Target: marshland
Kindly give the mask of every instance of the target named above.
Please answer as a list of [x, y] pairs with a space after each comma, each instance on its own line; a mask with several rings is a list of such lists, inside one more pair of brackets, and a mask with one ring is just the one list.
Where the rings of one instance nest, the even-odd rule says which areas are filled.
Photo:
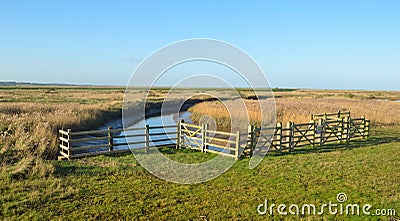
[[[311, 114], [348, 110], [355, 115], [368, 117], [372, 122], [370, 139], [344, 144], [333, 144], [322, 147], [309, 148], [305, 151], [267, 156], [258, 167], [252, 170], [248, 169], [249, 158], [241, 159], [228, 171], [216, 179], [196, 185], [173, 184], [155, 177], [138, 164], [132, 154], [99, 156], [68, 161], [57, 161], [58, 151], [57, 129], [72, 128], [76, 130], [96, 129], [120, 118], [125, 88], [103, 87], [1, 87], [0, 92], [0, 156], [1, 160], [0, 179], [0, 217], [7, 219], [85, 219], [89, 218], [104, 219], [187, 219], [192, 220], [239, 219], [254, 220], [267, 218], [256, 215], [257, 206], [266, 199], [279, 199], [279, 203], [299, 203], [304, 202], [318, 204], [317, 199], [333, 202], [339, 192], [347, 193], [350, 202], [368, 203], [380, 208], [400, 208], [400, 188], [399, 184], [400, 164], [398, 157], [400, 149], [400, 129], [399, 125], [400, 103], [400, 92], [392, 91], [318, 90], [293, 89], [287, 90], [274, 90], [278, 122], [309, 122]], [[207, 100], [208, 96], [200, 96], [197, 103], [192, 105], [189, 110], [195, 123], [203, 115], [213, 116], [221, 128], [229, 127], [229, 114], [220, 101]], [[161, 148], [162, 153], [177, 161], [190, 163], [203, 162], [216, 156], [184, 149]], [[257, 103], [264, 100], [245, 99], [254, 96], [250, 90], [240, 89], [253, 124], [259, 122], [259, 111]], [[166, 87], [152, 90], [147, 100], [156, 104], [169, 92]], [[182, 96], [176, 99], [185, 99], [188, 94], [202, 93], [199, 89], [182, 89]], [[218, 88], [219, 93], [225, 102], [239, 102], [230, 98], [230, 93]], [[239, 118], [245, 116], [242, 111], [230, 113], [232, 117]], [[342, 219], [343, 217], [324, 214], [323, 219]], [[284, 216], [274, 215], [274, 219], [291, 219]]]

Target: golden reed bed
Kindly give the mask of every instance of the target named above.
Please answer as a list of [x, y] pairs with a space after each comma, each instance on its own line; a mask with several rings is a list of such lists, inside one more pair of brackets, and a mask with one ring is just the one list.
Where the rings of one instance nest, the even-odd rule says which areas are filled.
[[[366, 116], [376, 126], [396, 126], [400, 124], [400, 102], [369, 99], [362, 100], [349, 98], [315, 98], [290, 97], [286, 98], [275, 98], [276, 106], [277, 122], [295, 122], [300, 123], [305, 122], [309, 122], [311, 114], [336, 112], [339, 110], [347, 110], [351, 112], [354, 117]], [[250, 121], [255, 124], [260, 123], [260, 109], [257, 100], [245, 100], [247, 111], [242, 108], [233, 109], [230, 113], [226, 108], [222, 102], [204, 102], [193, 106], [190, 110], [195, 121], [200, 119], [204, 115], [208, 115], [213, 116], [217, 123], [225, 127], [229, 126], [231, 117], [245, 119], [248, 115]], [[228, 106], [240, 106], [242, 101], [238, 100], [230, 100], [223, 102]], [[260, 100], [261, 104], [266, 101]]]

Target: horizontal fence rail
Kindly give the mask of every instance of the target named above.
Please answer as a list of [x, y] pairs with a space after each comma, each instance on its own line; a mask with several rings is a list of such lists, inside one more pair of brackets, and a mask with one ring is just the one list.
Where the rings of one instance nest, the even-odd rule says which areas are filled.
[[[333, 114], [323, 114], [313, 115], [310, 122], [298, 124], [297, 123], [289, 122], [283, 127], [281, 123], [277, 123], [275, 129], [269, 128], [256, 128], [250, 125], [248, 130], [249, 138], [247, 148], [250, 153], [254, 150], [256, 145], [270, 145], [272, 151], [280, 151], [285, 150], [292, 151], [296, 148], [308, 146], [320, 146], [322, 145], [336, 142], [337, 143], [348, 142], [355, 139], [365, 139], [369, 137], [370, 121], [364, 117], [358, 118], [350, 118], [350, 112], [341, 112]], [[261, 132], [268, 129], [269, 133]]]
[[332, 113], [316, 114], [312, 114], [311, 116], [311, 120], [316, 120], [323, 119], [327, 120], [328, 119], [336, 119], [341, 118], [350, 117], [350, 111], [340, 111], [336, 113]]
[[308, 146], [319, 146], [330, 143], [337, 142], [337, 143], [348, 142], [354, 139], [365, 139], [369, 137], [370, 121], [364, 117], [358, 118], [351, 118], [350, 112], [339, 111], [338, 113], [328, 113], [311, 115], [311, 121], [307, 123], [300, 123], [288, 122], [285, 126], [281, 123], [277, 123], [275, 127], [256, 127], [253, 125], [249, 125], [247, 133], [241, 133], [237, 131], [233, 133], [229, 132], [210, 130], [207, 124], [199, 125], [186, 123], [182, 120], [175, 125], [159, 126], [151, 126], [147, 125], [142, 128], [113, 129], [112, 126], [102, 130], [79, 131], [65, 130], [63, 129], [59, 130], [59, 141], [60, 155], [64, 158], [69, 159], [104, 154], [130, 152], [129, 148], [149, 150], [150, 147], [164, 147], [173, 146], [177, 148], [188, 148], [208, 153], [213, 153], [238, 159], [243, 155], [247, 154], [251, 155], [257, 146], [269, 146], [268, 151], [292, 151], [296, 148]]
[[105, 154], [129, 152], [129, 148], [138, 149], [148, 149], [151, 147], [168, 146], [175, 145], [175, 141], [177, 140], [177, 136], [176, 125], [164, 126], [151, 126], [147, 125], [142, 128], [113, 129], [111, 126], [104, 130], [79, 131], [63, 130], [64, 129], [59, 130], [60, 150], [60, 155], [68, 159]]
[[129, 152], [131, 147], [136, 150], [143, 149], [147, 150], [151, 147], [159, 147], [174, 146], [177, 148], [187, 148], [199, 150], [203, 152], [214, 153], [238, 159], [240, 155], [240, 136], [239, 132], [231, 133], [220, 131], [208, 130], [208, 125], [202, 125], [188, 124], [181, 121], [175, 125], [165, 126], [151, 126], [147, 125], [143, 128], [114, 129], [110, 127], [104, 130], [78, 131], [65, 130], [63, 129], [59, 130], [60, 154], [64, 158], [69, 159], [115, 153]]
[[213, 153], [235, 158], [235, 159], [239, 159], [240, 155], [240, 135], [239, 131], [232, 133], [221, 131], [210, 130], [207, 124], [197, 125], [185, 123], [182, 119], [178, 124], [178, 129], [180, 136], [178, 136], [178, 147], [184, 148], [188, 148], [198, 150], [204, 152]]

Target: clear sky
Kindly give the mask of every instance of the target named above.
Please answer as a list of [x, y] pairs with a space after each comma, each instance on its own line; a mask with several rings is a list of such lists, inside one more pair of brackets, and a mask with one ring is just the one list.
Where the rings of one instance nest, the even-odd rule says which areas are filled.
[[273, 87], [373, 89], [385, 89], [400, 90], [400, 1], [315, 0], [243, 1], [83, 1], [0, 0], [0, 81], [14, 80], [21, 81], [126, 85], [136, 65], [150, 54], [161, 47], [173, 42], [190, 38], [211, 38], [226, 41], [241, 48], [252, 56], [263, 69]]

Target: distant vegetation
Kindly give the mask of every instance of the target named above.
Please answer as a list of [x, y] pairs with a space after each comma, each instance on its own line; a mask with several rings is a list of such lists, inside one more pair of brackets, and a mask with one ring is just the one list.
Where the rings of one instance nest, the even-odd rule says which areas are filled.
[[298, 90], [299, 89], [285, 88], [273, 88], [273, 90], [272, 88], [273, 92], [290, 92]]
[[[34, 87], [41, 86], [75, 86], [77, 85], [71, 84], [53, 83], [39, 83], [25, 82], [7, 81], [0, 81], [0, 87], [3, 86], [36, 86]], [[85, 85], [88, 86], [90, 85]], [[81, 86], [83, 86], [82, 84]]]

